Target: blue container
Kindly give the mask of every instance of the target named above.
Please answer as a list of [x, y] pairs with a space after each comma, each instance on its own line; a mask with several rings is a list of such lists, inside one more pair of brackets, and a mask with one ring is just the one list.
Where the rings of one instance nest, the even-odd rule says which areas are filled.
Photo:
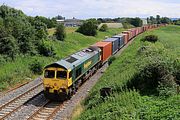
[[105, 42], [112, 42], [112, 54], [115, 54], [119, 49], [119, 38], [108, 38], [102, 41]]
[[123, 34], [119, 34], [112, 37], [113, 38], [118, 38], [119, 42], [119, 49], [123, 47], [125, 43], [124, 35]]

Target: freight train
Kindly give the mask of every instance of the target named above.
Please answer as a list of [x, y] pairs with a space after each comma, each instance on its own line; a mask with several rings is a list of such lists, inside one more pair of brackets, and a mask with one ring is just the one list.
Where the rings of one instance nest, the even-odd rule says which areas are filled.
[[96, 44], [92, 45], [87, 48], [77, 52], [69, 56], [68, 57], [54, 63], [45, 66], [43, 73], [43, 78], [44, 94], [47, 99], [56, 100], [65, 100], [71, 97], [83, 83], [99, 69], [102, 65], [106, 63], [111, 56], [115, 54], [125, 45], [131, 40], [138, 35], [150, 29], [156, 28], [161, 26], [165, 26], [162, 24], [160, 25], [147, 25], [142, 27], [134, 28], [130, 29], [112, 37], [96, 43]]

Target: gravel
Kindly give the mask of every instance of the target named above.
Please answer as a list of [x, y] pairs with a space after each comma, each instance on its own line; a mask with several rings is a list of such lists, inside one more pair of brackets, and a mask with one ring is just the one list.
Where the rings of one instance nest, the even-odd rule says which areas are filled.
[[41, 81], [42, 83], [42, 80], [40, 76], [39, 78], [38, 78], [27, 84], [19, 88], [9, 92], [7, 94], [0, 97], [0, 106], [15, 98], [23, 93], [24, 93], [29, 90], [34, 86], [40, 83]]
[[36, 111], [47, 101], [42, 92], [41, 94], [37, 96], [28, 102], [23, 105], [20, 109], [4, 120], [13, 120], [11, 119], [16, 120], [26, 120]]

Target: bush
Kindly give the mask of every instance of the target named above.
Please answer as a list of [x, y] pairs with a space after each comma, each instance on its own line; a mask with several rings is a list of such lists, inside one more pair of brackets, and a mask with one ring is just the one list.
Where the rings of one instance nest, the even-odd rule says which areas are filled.
[[108, 28], [107, 24], [103, 24], [99, 30], [100, 31], [104, 32], [108, 30]]
[[42, 71], [43, 67], [42, 63], [37, 60], [35, 60], [29, 65], [29, 69], [35, 74], [42, 74]]
[[47, 57], [53, 57], [57, 54], [54, 52], [54, 50], [53, 46], [49, 46], [51, 45], [44, 43], [46, 42], [42, 42], [38, 47], [39, 54]]
[[55, 35], [58, 40], [63, 41], [64, 41], [64, 40], [66, 36], [65, 28], [63, 24], [58, 24], [56, 28], [56, 30]]
[[141, 27], [143, 24], [143, 22], [140, 18], [136, 17], [137, 18], [132, 18], [130, 23], [134, 26], [137, 27]]
[[123, 22], [122, 24], [124, 29], [128, 29], [134, 27], [134, 26], [127, 22]]
[[0, 55], [0, 66], [4, 64], [6, 61], [7, 60], [3, 57], [5, 56]]
[[108, 61], [108, 65], [111, 65], [114, 60], [115, 62], [116, 58], [117, 57], [113, 56], [111, 57], [110, 57]]
[[[158, 61], [154, 63], [151, 63], [145, 66], [139, 73], [135, 74], [132, 80], [128, 82], [127, 86], [129, 87], [127, 88], [134, 88], [139, 90], [141, 94], [151, 94], [164, 96], [168, 96], [175, 93], [175, 88], [176, 84], [174, 80], [174, 78], [170, 71], [168, 69], [166, 65]], [[166, 93], [168, 94], [165, 94]]]
[[95, 22], [91, 20], [84, 22], [83, 25], [80, 26], [77, 30], [77, 32], [81, 33], [88, 36], [93, 36], [97, 35], [97, 26], [96, 22]]
[[180, 59], [178, 59], [174, 61], [173, 66], [174, 70], [173, 73], [176, 79], [176, 82], [179, 86], [180, 84]]
[[149, 36], [145, 36], [142, 40], [143, 41], [153, 42], [154, 43], [158, 41], [158, 36], [154, 35], [147, 35]]

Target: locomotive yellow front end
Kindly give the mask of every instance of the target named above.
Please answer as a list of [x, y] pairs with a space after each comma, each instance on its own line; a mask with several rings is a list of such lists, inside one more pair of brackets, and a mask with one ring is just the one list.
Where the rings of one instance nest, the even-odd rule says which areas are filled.
[[63, 69], [65, 68], [53, 67], [48, 67], [44, 69], [44, 75], [43, 73], [44, 77], [43, 79], [44, 89], [44, 93], [46, 98], [54, 100], [64, 100], [67, 96], [68, 91], [68, 87], [71, 86], [72, 82], [72, 81], [71, 71], [69, 70]]

